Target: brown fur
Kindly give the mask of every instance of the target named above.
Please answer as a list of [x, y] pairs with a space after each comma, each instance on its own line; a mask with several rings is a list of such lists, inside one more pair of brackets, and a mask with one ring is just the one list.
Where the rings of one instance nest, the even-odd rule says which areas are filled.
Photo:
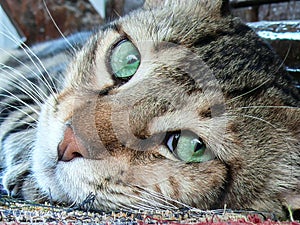
[[[114, 22], [107, 28], [94, 35], [78, 54], [67, 70], [65, 85], [55, 97], [51, 96], [42, 107], [30, 160], [29, 172], [21, 186], [21, 194], [27, 199], [49, 198], [50, 194], [55, 201], [81, 203], [90, 192], [95, 194], [94, 208], [112, 210], [119, 208], [132, 209], [171, 209], [186, 206], [208, 209], [227, 207], [236, 209], [251, 208], [264, 211], [273, 211], [284, 217], [286, 207], [299, 208], [300, 160], [300, 133], [299, 94], [281, 66], [281, 62], [267, 44], [256, 36], [254, 32], [235, 18], [228, 16], [226, 1], [195, 0], [187, 1], [147, 1], [144, 8]], [[217, 158], [201, 163], [186, 163], [178, 159], [165, 147], [164, 140], [166, 132], [188, 130], [198, 135]], [[135, 75], [127, 82], [116, 80], [107, 68], [110, 51], [124, 35], [138, 48], [141, 55], [141, 64]], [[77, 139], [85, 146], [88, 152], [69, 161], [58, 160], [57, 146], [63, 139], [66, 126], [71, 126]], [[11, 184], [21, 185], [11, 180], [8, 169], [4, 185], [11, 191]], [[32, 194], [32, 186], [37, 191]]]

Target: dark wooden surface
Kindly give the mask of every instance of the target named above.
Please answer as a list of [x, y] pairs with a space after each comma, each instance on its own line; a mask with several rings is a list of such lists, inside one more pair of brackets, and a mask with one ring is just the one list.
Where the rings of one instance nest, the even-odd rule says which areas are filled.
[[[136, 7], [138, 0], [111, 0], [107, 1], [106, 14], [106, 18], [102, 18], [93, 7], [89, 1], [90, 0], [79, 0], [77, 1], [71, 0], [0, 0], [1, 5], [9, 16], [26, 38], [26, 44], [30, 45], [35, 43], [60, 37], [61, 36], [53, 21], [53, 19], [64, 35], [68, 35], [75, 32], [95, 29], [102, 24], [109, 20], [111, 20], [126, 13], [131, 10], [131, 6]], [[131, 2], [135, 2], [135, 4], [130, 4]]]
[[[60, 30], [66, 35], [79, 31], [90, 30], [95, 28], [107, 21], [122, 15], [134, 8], [142, 4], [143, 0], [109, 0], [107, 3], [106, 18], [101, 18], [88, 0], [44, 0], [30, 0], [0, 0], [0, 2], [10, 16], [27, 38], [27, 44], [33, 44], [42, 41], [56, 38], [61, 36], [47, 12], [46, 5], [50, 13]], [[246, 22], [250, 22], [264, 20], [289, 20], [300, 19], [300, 0], [231, 0], [232, 12], [235, 15], [242, 18]], [[282, 3], [264, 4], [267, 2], [271, 3], [282, 1]], [[254, 6], [249, 7], [250, 3]]]
[[[231, 0], [231, 7], [236, 8], [247, 7], [260, 6], [266, 4], [280, 3], [287, 2], [291, 2], [291, 0]], [[295, 2], [298, 1], [300, 0], [295, 0]]]

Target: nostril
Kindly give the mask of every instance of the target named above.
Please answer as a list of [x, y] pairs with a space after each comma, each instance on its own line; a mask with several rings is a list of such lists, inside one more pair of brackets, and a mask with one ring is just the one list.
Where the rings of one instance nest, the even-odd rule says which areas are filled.
[[61, 146], [59, 143], [58, 150], [58, 161], [63, 161], [65, 162], [70, 161], [75, 158], [78, 158], [83, 157], [81, 153], [77, 152], [73, 147], [68, 145], [66, 148], [61, 147]]
[[75, 158], [79, 157], [77, 158], [82, 157], [84, 157], [78, 152], [74, 152], [73, 155], [74, 159]]
[[59, 144], [57, 148], [58, 156], [58, 161], [62, 161], [67, 162], [72, 160], [75, 158], [83, 157], [87, 158], [88, 156], [88, 151], [83, 145], [80, 140], [75, 134], [71, 126], [67, 126], [67, 127], [64, 132], [64, 135], [62, 140]]

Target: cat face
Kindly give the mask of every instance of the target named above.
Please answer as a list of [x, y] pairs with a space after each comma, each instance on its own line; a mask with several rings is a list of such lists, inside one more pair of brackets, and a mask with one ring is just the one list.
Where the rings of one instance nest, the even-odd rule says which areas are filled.
[[[232, 208], [252, 208], [258, 210], [273, 210], [282, 215], [282, 208], [287, 204], [297, 207], [287, 196], [298, 198], [299, 176], [294, 171], [299, 171], [299, 111], [299, 96], [283, 75], [285, 71], [279, 67], [280, 62], [266, 44], [255, 36], [253, 31], [236, 19], [226, 16], [226, 7], [224, 1], [168, 1], [164, 2], [148, 1], [144, 8], [111, 23], [92, 36], [70, 65], [61, 92], [49, 97], [41, 108], [32, 158], [32, 170], [35, 183], [42, 195], [59, 202], [82, 203], [90, 193], [95, 195], [94, 208], [109, 210], [121, 208], [128, 209], [172, 209], [189, 206], [203, 209], [222, 208], [225, 204]], [[28, 191], [27, 198], [34, 198]]]

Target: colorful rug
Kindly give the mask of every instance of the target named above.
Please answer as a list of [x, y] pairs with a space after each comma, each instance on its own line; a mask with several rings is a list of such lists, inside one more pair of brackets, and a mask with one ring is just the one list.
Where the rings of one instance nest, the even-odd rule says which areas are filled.
[[[291, 222], [279, 222], [274, 214], [270, 213], [265, 213], [250, 211], [241, 211], [225, 209], [217, 210], [205, 211], [193, 209], [183, 209], [176, 211], [164, 211], [156, 210], [147, 212], [137, 211], [128, 212], [124, 211], [112, 212], [108, 213], [99, 211], [85, 210], [81, 209], [81, 205], [73, 208], [60, 206], [55, 206], [48, 204], [37, 204], [30, 202], [22, 201], [13, 199], [6, 196], [0, 196], [0, 224], [56, 224], [60, 225], [87, 224], [114, 225], [144, 225], [148, 224], [167, 225], [181, 225], [185, 224], [202, 225], [240, 225], [300, 225], [300, 223], [295, 221]], [[86, 204], [84, 208], [88, 208]]]

